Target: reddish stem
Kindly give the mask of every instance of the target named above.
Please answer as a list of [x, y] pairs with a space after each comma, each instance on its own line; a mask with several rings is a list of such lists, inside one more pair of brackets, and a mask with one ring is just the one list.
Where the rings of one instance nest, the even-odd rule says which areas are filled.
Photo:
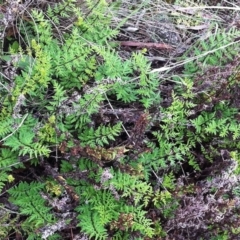
[[173, 50], [173, 47], [170, 45], [163, 43], [148, 43], [142, 42], [126, 41], [121, 41], [120, 44], [122, 46], [140, 47], [143, 48], [155, 48], [165, 50]]

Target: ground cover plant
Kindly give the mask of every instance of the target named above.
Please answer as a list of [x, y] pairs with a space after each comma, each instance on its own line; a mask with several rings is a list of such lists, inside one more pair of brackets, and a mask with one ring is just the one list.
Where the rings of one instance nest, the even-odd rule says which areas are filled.
[[83, 1], [68, 0], [55, 2], [21, 1], [0, 1], [1, 27], [2, 33], [0, 37], [1, 49], [0, 89], [1, 93], [0, 118], [0, 239], [180, 239], [237, 239], [240, 233], [239, 224], [240, 191], [239, 186], [240, 161], [239, 150], [240, 126], [239, 108], [240, 104], [239, 85], [239, 43], [240, 27], [238, 2], [221, 2], [218, 6], [215, 1], [184, 2], [180, 1], [146, 1], [142, 3], [135, 1]]

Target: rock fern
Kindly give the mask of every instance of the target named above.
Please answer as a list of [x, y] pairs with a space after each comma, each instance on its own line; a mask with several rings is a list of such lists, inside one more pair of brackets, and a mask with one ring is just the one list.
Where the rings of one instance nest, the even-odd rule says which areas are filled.
[[[189, 232], [187, 218], [181, 219], [182, 210], [191, 211], [183, 204], [189, 201], [197, 207], [202, 205], [199, 195], [212, 197], [204, 172], [210, 172], [213, 186], [222, 181], [213, 180], [226, 175], [228, 167], [235, 174], [239, 174], [239, 141], [240, 135], [237, 92], [239, 77], [236, 73], [240, 61], [236, 56], [234, 38], [240, 34], [236, 28], [228, 32], [219, 31], [202, 42], [198, 42], [182, 57], [185, 61], [183, 74], [168, 77], [175, 83], [167, 92], [162, 91], [165, 86], [160, 76], [151, 70], [151, 65], [144, 55], [144, 50], [133, 53], [126, 60], [117, 52], [115, 38], [119, 32], [111, 26], [110, 6], [104, 1], [87, 0], [84, 4], [73, 0], [68, 0], [50, 5], [44, 10], [31, 10], [31, 20], [18, 25], [20, 32], [26, 32], [22, 39], [27, 44], [17, 50], [17, 57], [15, 62], [10, 50], [3, 59], [11, 59], [9, 65], [19, 73], [8, 79], [1, 78], [2, 84], [9, 87], [1, 89], [3, 101], [0, 110], [0, 189], [15, 209], [12, 213], [1, 212], [6, 222], [6, 216], [13, 220], [9, 229], [5, 228], [0, 233], [1, 237], [12, 229], [16, 231], [13, 225], [21, 222], [21, 233], [29, 239], [60, 239], [62, 232], [70, 226], [93, 239], [150, 239], [159, 238], [169, 235], [173, 240], [175, 231]], [[239, 195], [236, 181], [233, 177], [231, 184], [226, 184], [220, 189], [228, 188], [226, 194], [218, 193], [221, 203], [225, 203], [227, 194], [231, 197]], [[214, 205], [224, 217], [233, 214], [232, 210], [227, 211], [223, 206]], [[217, 221], [211, 219], [217, 230], [220, 226]], [[167, 95], [167, 104], [163, 104], [163, 98]], [[205, 211], [198, 219], [204, 218]], [[172, 222], [176, 218], [182, 221]], [[65, 29], [61, 28], [64, 21]], [[192, 56], [194, 61], [188, 61]]]

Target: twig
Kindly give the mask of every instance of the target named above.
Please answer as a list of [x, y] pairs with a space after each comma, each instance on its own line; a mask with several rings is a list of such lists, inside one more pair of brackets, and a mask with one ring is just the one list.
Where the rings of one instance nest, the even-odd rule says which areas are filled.
[[142, 48], [155, 48], [165, 50], [173, 50], [173, 47], [170, 45], [163, 43], [152, 43], [154, 42], [148, 43], [142, 42], [126, 41], [123, 41], [119, 42], [121, 46], [139, 47]]

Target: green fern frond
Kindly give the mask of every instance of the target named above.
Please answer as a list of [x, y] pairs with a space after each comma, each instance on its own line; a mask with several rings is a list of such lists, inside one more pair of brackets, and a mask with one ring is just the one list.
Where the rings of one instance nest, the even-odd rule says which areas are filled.
[[119, 135], [122, 129], [121, 126], [121, 122], [120, 122], [112, 127], [110, 126], [102, 126], [104, 125], [99, 126], [95, 131], [93, 128], [87, 129], [79, 136], [79, 140], [80, 139], [83, 146], [89, 145], [91, 147], [101, 146], [102, 148], [104, 145], [105, 144], [109, 144], [110, 139], [112, 141], [116, 140], [115, 139], [115, 137]]
[[0, 192], [1, 192], [5, 185], [8, 181], [8, 178], [9, 174], [5, 171], [4, 170], [0, 170]]
[[140, 178], [136, 176], [131, 176], [128, 174], [119, 172], [116, 172], [114, 177], [115, 178], [111, 179], [111, 183], [117, 190], [122, 191], [122, 197], [133, 197], [134, 203], [136, 205], [137, 205], [141, 202], [146, 206], [147, 206], [150, 200], [153, 193], [153, 189], [152, 189], [151, 185], [142, 180], [138, 179]]
[[0, 129], [0, 138], [1, 138], [0, 140], [8, 134], [12, 132], [13, 130], [13, 126], [12, 128], [13, 123], [13, 119], [11, 118], [9, 118], [5, 120], [1, 120]]
[[11, 136], [5, 141], [5, 145], [9, 147], [11, 147], [12, 151], [19, 151], [19, 154], [22, 155], [30, 155], [30, 157], [35, 156], [35, 157], [40, 156], [48, 156], [50, 152], [50, 150], [45, 146], [40, 143], [35, 142], [34, 144], [33, 139], [35, 135], [34, 132], [26, 131], [25, 132], [23, 127], [18, 133]]
[[141, 209], [140, 209], [136, 211], [135, 212], [134, 219], [134, 223], [132, 227], [132, 229], [136, 231], [140, 231], [144, 237], [145, 236], [152, 238], [154, 235], [154, 231], [153, 224], [151, 220], [145, 217], [146, 212]]
[[[204, 41], [200, 40], [195, 44], [194, 49], [194, 53], [196, 60], [189, 62], [184, 65], [186, 75], [190, 75], [194, 73], [203, 71], [204, 68], [210, 66], [223, 66], [230, 61], [236, 56], [237, 49], [239, 49], [239, 45], [235, 44], [235, 39], [239, 34], [239, 30], [235, 29], [236, 28], [231, 28], [231, 30], [227, 32], [224, 30], [218, 30], [215, 34], [211, 34], [208, 39]], [[187, 58], [187, 54], [191, 51], [191, 49], [183, 56], [185, 60]]]
[[94, 205], [92, 209], [96, 211], [99, 215], [99, 221], [103, 226], [108, 223], [119, 215], [118, 210], [119, 205], [116, 200], [109, 191], [99, 191], [95, 196], [95, 198], [90, 199], [89, 202]]
[[78, 217], [79, 221], [80, 221], [78, 225], [82, 230], [85, 233], [91, 238], [93, 238], [99, 240], [103, 240], [107, 239], [107, 231], [104, 227], [99, 221], [99, 216], [97, 212], [94, 212], [87, 208], [85, 209], [84, 209]]
[[21, 182], [19, 185], [12, 188], [8, 190], [8, 191], [11, 196], [11, 202], [16, 205], [20, 207], [21, 212], [23, 215], [27, 215], [28, 217], [26, 221], [27, 222], [33, 226], [33, 222], [35, 226], [36, 227], [43, 226], [43, 225], [54, 222], [54, 218], [52, 214], [50, 212], [51, 208], [45, 206], [45, 200], [41, 197], [40, 192], [44, 188], [44, 184], [36, 182], [32, 182], [29, 184], [25, 182]]
[[53, 216], [49, 214], [50, 209], [49, 207], [45, 207], [45, 200], [41, 197], [40, 192], [43, 189], [44, 185], [40, 183], [34, 182], [32, 182], [29, 184], [25, 182], [21, 182], [18, 186], [16, 186], [9, 190], [8, 191], [11, 195], [12, 196], [11, 200], [14, 204], [19, 205], [22, 209], [22, 213], [26, 213], [27, 215], [34, 215], [36, 214], [38, 216], [30, 216], [29, 219], [30, 220], [36, 219], [40, 218], [42, 221], [46, 221], [46, 219], [53, 220]]
[[16, 152], [12, 152], [11, 149], [3, 148], [5, 149], [1, 149], [0, 154], [0, 169], [5, 169], [5, 170], [9, 169], [9, 170], [13, 167], [22, 167], [23, 165], [18, 160], [18, 154]]

